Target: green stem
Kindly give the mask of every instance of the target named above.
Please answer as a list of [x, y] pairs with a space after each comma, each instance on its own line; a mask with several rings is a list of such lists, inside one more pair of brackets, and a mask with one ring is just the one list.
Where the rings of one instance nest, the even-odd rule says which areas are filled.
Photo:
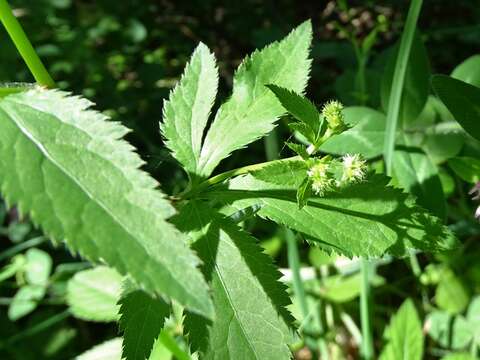
[[260, 170], [266, 167], [271, 165], [276, 162], [289, 160], [296, 159], [301, 159], [297, 156], [294, 157], [278, 160], [269, 161], [246, 166], [231, 170], [225, 172], [214, 176], [202, 182], [195, 187], [181, 195], [181, 199], [186, 199], [190, 198], [194, 195], [199, 193], [205, 190], [209, 187], [216, 184], [233, 177], [241, 175]]
[[35, 335], [64, 320], [70, 316], [69, 309], [64, 311], [46, 319], [46, 320], [40, 322], [28, 328], [24, 331], [14, 335], [9, 338], [4, 342], [0, 343], [0, 348], [7, 346], [9, 346], [18, 341]]
[[362, 330], [362, 348], [361, 346], [362, 359], [367, 360], [372, 360], [374, 355], [373, 346], [373, 341], [371, 325], [371, 310], [370, 308], [372, 303], [371, 298], [370, 277], [374, 266], [367, 259], [362, 259], [361, 264], [362, 281], [361, 285], [360, 304], [361, 326]]
[[410, 6], [406, 21], [405, 28], [402, 35], [398, 55], [396, 61], [394, 74], [388, 106], [384, 148], [384, 157], [387, 174], [391, 174], [392, 163], [395, 144], [395, 137], [398, 120], [401, 101], [407, 67], [417, 23], [423, 0], [412, 0]]
[[47, 241], [47, 238], [40, 236], [41, 237], [36, 237], [24, 242], [18, 244], [8, 249], [1, 253], [0, 254], [0, 261], [2, 261], [13, 256], [14, 255], [22, 251], [31, 247], [37, 246]]
[[[289, 266], [292, 272], [292, 279], [293, 291], [299, 302], [300, 308], [304, 319], [304, 323], [303, 327], [306, 333], [311, 333], [311, 323], [310, 316], [311, 316], [300, 272], [300, 262], [297, 245], [297, 239], [294, 233], [289, 229], [285, 227], [285, 235], [287, 243], [288, 259]], [[327, 345], [324, 339], [323, 340], [324, 332], [323, 325], [321, 321], [321, 317], [319, 317], [320, 329], [321, 333], [319, 343], [321, 358], [327, 360], [329, 358]], [[316, 350], [316, 345], [312, 338], [305, 334], [304, 333], [306, 343], [312, 350]]]
[[51, 88], [55, 88], [55, 83], [51, 77], [35, 51], [33, 47], [18, 21], [9, 6], [6, 0], [0, 0], [0, 19], [20, 54], [36, 81], [41, 85]]

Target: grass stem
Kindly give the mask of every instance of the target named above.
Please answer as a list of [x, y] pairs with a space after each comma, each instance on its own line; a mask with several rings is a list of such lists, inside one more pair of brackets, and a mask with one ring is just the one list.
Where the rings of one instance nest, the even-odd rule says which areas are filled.
[[7, 1], [5, 0], [0, 0], [0, 19], [24, 61], [38, 84], [51, 88], [55, 88], [55, 83], [41, 61], [32, 45], [12, 11]]

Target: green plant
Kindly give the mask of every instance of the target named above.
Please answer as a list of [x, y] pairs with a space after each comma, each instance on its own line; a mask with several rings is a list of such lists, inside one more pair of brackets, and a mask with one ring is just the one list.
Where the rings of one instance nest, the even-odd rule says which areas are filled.
[[[321, 111], [302, 95], [309, 77], [311, 26], [306, 21], [281, 41], [254, 53], [244, 61], [235, 74], [232, 95], [218, 110], [207, 131], [207, 126], [217, 90], [217, 72], [214, 56], [204, 44], [199, 45], [164, 108], [164, 117], [161, 127], [167, 146], [188, 175], [189, 183], [182, 193], [167, 196], [158, 189], [158, 183], [138, 167], [143, 164], [132, 147], [122, 140], [128, 129], [91, 110], [89, 101], [62, 92], [33, 86], [0, 99], [0, 179], [2, 194], [10, 205], [16, 204], [23, 215], [28, 215], [55, 242], [65, 241], [70, 250], [95, 263], [105, 263], [112, 268], [99, 267], [79, 273], [69, 282], [68, 301], [74, 315], [92, 320], [113, 321], [120, 312], [120, 326], [124, 332], [123, 349], [128, 359], [145, 359], [153, 348], [168, 347], [177, 357], [188, 356], [180, 349], [175, 349], [162, 327], [171, 312], [185, 310], [185, 327], [191, 351], [199, 351], [205, 358], [290, 358], [289, 345], [295, 340], [292, 315], [285, 308], [290, 302], [285, 286], [277, 280], [280, 275], [269, 257], [263, 253], [256, 239], [240, 225], [254, 215], [290, 227], [309, 242], [331, 253], [372, 258], [387, 255], [403, 257], [416, 250], [432, 252], [451, 250], [455, 245], [455, 237], [442, 221], [417, 205], [410, 196], [390, 184], [390, 177], [374, 172], [355, 152], [365, 152], [365, 158], [377, 157], [381, 150], [346, 144], [363, 132], [353, 123], [382, 117], [374, 109], [343, 108], [339, 102], [328, 102]], [[290, 158], [250, 165], [211, 176], [218, 165], [234, 151], [246, 146], [270, 132], [280, 117], [288, 113], [293, 119], [288, 125], [300, 141], [286, 144], [296, 155]], [[386, 334], [391, 348], [396, 346], [406, 322], [418, 328], [418, 318], [409, 301], [402, 308]], [[78, 294], [87, 294], [103, 276], [114, 286], [114, 291], [91, 295], [97, 302], [85, 307]], [[335, 142], [341, 145], [343, 158], [335, 158]], [[419, 198], [421, 203], [429, 205], [428, 198]], [[307, 304], [302, 311], [308, 316]]]

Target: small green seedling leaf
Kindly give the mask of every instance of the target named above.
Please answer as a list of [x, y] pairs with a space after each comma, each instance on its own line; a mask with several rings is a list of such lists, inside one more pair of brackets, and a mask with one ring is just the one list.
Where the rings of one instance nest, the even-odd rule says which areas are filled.
[[68, 281], [66, 299], [72, 313], [76, 317], [88, 321], [105, 322], [109, 322], [118, 320], [118, 316], [119, 308], [117, 304], [121, 293], [121, 288], [122, 276], [112, 269], [104, 266], [100, 266], [93, 269], [85, 270], [77, 273]]
[[395, 360], [399, 359], [420, 360], [423, 358], [423, 352], [424, 342], [421, 323], [414, 304], [411, 299], [407, 299], [392, 318], [388, 327], [385, 331], [384, 337], [387, 342], [379, 358], [381, 360]]

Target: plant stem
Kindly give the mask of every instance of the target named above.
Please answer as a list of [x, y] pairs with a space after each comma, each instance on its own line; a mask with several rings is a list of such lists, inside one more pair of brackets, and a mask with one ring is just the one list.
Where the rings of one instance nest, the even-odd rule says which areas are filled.
[[22, 251], [31, 247], [37, 246], [47, 241], [47, 238], [43, 236], [39, 236], [41, 237], [36, 237], [11, 247], [0, 254], [0, 261], [2, 261]]
[[29, 337], [41, 332], [58, 323], [62, 321], [70, 316], [70, 310], [66, 310], [62, 312], [48, 318], [28, 328], [24, 331], [16, 334], [7, 339], [5, 342], [0, 343], [0, 348], [7, 346], [9, 346], [18, 341]]
[[388, 104], [387, 119], [384, 148], [384, 157], [387, 174], [391, 174], [392, 163], [395, 144], [395, 138], [403, 89], [405, 80], [406, 71], [410, 54], [417, 23], [423, 0], [412, 0], [410, 6], [406, 21], [405, 28], [402, 35], [398, 55], [396, 61], [394, 75]]
[[[310, 316], [311, 316], [307, 300], [300, 273], [300, 262], [297, 245], [297, 238], [291, 229], [285, 228], [285, 235], [287, 243], [288, 257], [289, 268], [292, 270], [292, 284], [294, 293], [299, 302], [300, 307], [304, 320], [303, 328], [305, 329], [307, 333], [311, 333], [311, 323]], [[323, 339], [324, 333], [321, 321], [321, 315], [319, 319], [321, 335], [319, 342], [319, 348], [322, 360], [329, 360], [328, 349], [325, 340]], [[305, 334], [305, 342], [312, 350], [316, 350], [315, 342], [309, 336]]]
[[366, 259], [362, 259], [361, 264], [362, 281], [361, 285], [360, 304], [361, 326], [362, 330], [362, 348], [361, 346], [362, 359], [367, 360], [372, 360], [374, 355], [373, 346], [373, 341], [371, 325], [371, 308], [372, 300], [371, 302], [370, 279], [373, 268], [373, 264]]
[[24, 61], [38, 84], [51, 88], [55, 87], [55, 83], [51, 77], [35, 51], [33, 47], [18, 21], [9, 6], [6, 0], [0, 0], [0, 19]]
[[181, 195], [181, 199], [187, 199], [197, 194], [211, 186], [219, 183], [232, 177], [241, 175], [260, 170], [266, 167], [271, 165], [276, 162], [297, 159], [301, 158], [298, 156], [288, 158], [264, 162], [246, 166], [231, 170], [225, 172], [214, 176], [202, 182], [195, 187]]

